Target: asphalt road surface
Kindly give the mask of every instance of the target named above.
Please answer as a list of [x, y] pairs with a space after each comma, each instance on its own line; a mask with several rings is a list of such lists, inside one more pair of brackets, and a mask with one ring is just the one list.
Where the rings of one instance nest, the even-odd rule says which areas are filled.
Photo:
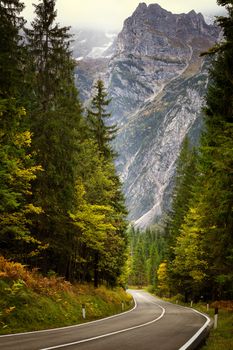
[[182, 350], [194, 348], [190, 344], [204, 332], [210, 321], [207, 317], [191, 309], [167, 303], [142, 291], [130, 291], [134, 297], [135, 303], [133, 310], [108, 318], [80, 325], [50, 330], [3, 336], [0, 336], [0, 350], [51, 350], [55, 349], [70, 350], [173, 350]]

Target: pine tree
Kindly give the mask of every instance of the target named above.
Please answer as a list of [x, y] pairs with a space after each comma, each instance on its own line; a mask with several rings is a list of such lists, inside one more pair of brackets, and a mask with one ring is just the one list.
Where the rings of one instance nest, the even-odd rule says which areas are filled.
[[218, 5], [225, 6], [229, 16], [222, 16], [217, 18], [217, 24], [222, 28], [224, 36], [224, 40], [219, 44], [213, 47], [207, 54], [214, 56], [214, 60], [210, 74], [211, 82], [209, 86], [206, 98], [207, 104], [206, 109], [207, 119], [207, 123], [212, 119], [216, 119], [232, 123], [233, 119], [232, 113], [233, 107], [233, 78], [232, 65], [233, 43], [233, 32], [232, 28], [233, 16], [233, 8], [232, 1], [218, 0]]
[[96, 93], [92, 99], [91, 104], [92, 109], [88, 110], [87, 119], [88, 130], [90, 137], [96, 148], [96, 153], [99, 163], [97, 168], [100, 173], [93, 177], [93, 181], [87, 181], [87, 187], [91, 184], [94, 191], [90, 191], [91, 197], [88, 198], [94, 204], [107, 206], [111, 208], [106, 218], [115, 230], [109, 230], [107, 238], [104, 242], [104, 248], [102, 253], [96, 251], [93, 259], [94, 263], [94, 283], [96, 287], [102, 278], [111, 284], [115, 283], [127, 259], [126, 254], [127, 243], [126, 232], [126, 215], [127, 213], [125, 208], [124, 197], [122, 193], [120, 181], [115, 169], [114, 160], [115, 155], [110, 143], [113, 139], [116, 131], [116, 127], [107, 125], [106, 120], [110, 119], [111, 113], [106, 113], [106, 108], [110, 102], [105, 91], [104, 85], [102, 81], [98, 80], [95, 86]]
[[157, 247], [155, 242], [153, 242], [150, 246], [149, 257], [147, 261], [147, 265], [148, 281], [150, 285], [155, 286], [157, 281], [157, 275], [156, 273], [158, 269], [161, 259], [158, 252], [158, 247]]
[[104, 157], [106, 159], [113, 157], [114, 153], [110, 145], [110, 143], [115, 137], [116, 130], [116, 126], [108, 125], [107, 126], [107, 122], [111, 116], [111, 113], [108, 113], [106, 110], [110, 103], [112, 99], [107, 99], [107, 94], [105, 90], [103, 81], [99, 79], [94, 86], [96, 92], [94, 96], [91, 101], [91, 109], [88, 109], [87, 120], [91, 134], [95, 141], [97, 142], [99, 151]]
[[7, 98], [16, 97], [16, 95], [19, 95], [19, 85], [23, 83], [22, 80], [22, 65], [23, 49], [20, 43], [22, 41], [22, 37], [20, 33], [25, 23], [24, 19], [19, 16], [24, 7], [23, 3], [19, 0], [0, 0], [0, 30], [1, 34], [0, 39], [0, 97]]
[[31, 29], [26, 29], [26, 34], [29, 52], [32, 58], [31, 74], [32, 78], [33, 99], [30, 112], [31, 122], [31, 128], [33, 133], [32, 142], [32, 147], [36, 155], [37, 162], [42, 166], [43, 170], [34, 183], [33, 190], [35, 201], [43, 209], [43, 213], [38, 220], [35, 220], [35, 230], [39, 239], [49, 245], [47, 252], [43, 256], [41, 269], [45, 271], [52, 269], [61, 274], [66, 276], [72, 252], [73, 236], [69, 213], [76, 205], [75, 184], [77, 176], [79, 143], [80, 136], [81, 108], [74, 83], [73, 73], [74, 63], [69, 49], [70, 43], [69, 27], [60, 27], [55, 21], [57, 15], [54, 0], [41, 0], [38, 5], [34, 5], [36, 17], [32, 23]]
[[194, 187], [198, 171], [197, 170], [197, 157], [196, 150], [192, 148], [187, 137], [186, 137], [183, 142], [180, 154], [177, 163], [176, 175], [175, 184], [173, 192], [172, 203], [171, 209], [166, 220], [166, 236], [168, 249], [167, 254], [167, 258], [170, 262], [174, 257], [174, 245], [175, 245], [177, 236], [179, 236], [181, 227], [184, 222], [185, 217], [189, 209], [193, 195]]
[[132, 274], [131, 278], [133, 284], [138, 286], [140, 287], [144, 286], [148, 284], [147, 274], [146, 267], [146, 259], [142, 237], [141, 236], [135, 248], [134, 255], [133, 253], [132, 270]]
[[22, 104], [21, 94], [24, 84], [24, 67], [25, 51], [22, 45], [22, 40], [21, 31], [25, 22], [20, 14], [25, 6], [18, 0], [11, 1], [0, 1], [0, 27], [1, 31], [0, 42], [0, 223], [1, 253], [7, 257], [19, 260], [23, 262], [31, 253], [35, 254], [40, 242], [34, 238], [30, 231], [31, 225], [31, 215], [40, 213], [40, 208], [34, 206], [32, 201], [31, 190], [31, 182], [35, 179], [40, 167], [36, 166], [33, 160], [31, 152], [31, 134], [28, 128], [28, 119], [26, 111]]

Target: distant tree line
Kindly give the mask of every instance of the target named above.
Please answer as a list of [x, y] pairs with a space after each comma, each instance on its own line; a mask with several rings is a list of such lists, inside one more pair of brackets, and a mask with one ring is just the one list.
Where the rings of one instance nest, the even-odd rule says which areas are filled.
[[160, 264], [165, 257], [166, 248], [166, 244], [164, 236], [160, 228], [154, 227], [149, 228], [144, 231], [143, 230], [137, 229], [133, 227], [129, 227], [128, 232], [130, 245], [129, 260], [129, 277], [128, 281], [129, 285], [140, 287], [150, 285], [152, 290], [156, 291], [158, 282], [158, 277], [157, 273]]
[[29, 29], [21, 15], [24, 5], [20, 0], [2, 0], [0, 4], [0, 184], [0, 253], [5, 257], [37, 268], [43, 273], [55, 272], [71, 281], [94, 281], [95, 287], [101, 282], [115, 284], [121, 272], [127, 257], [126, 212], [120, 182], [115, 170], [114, 163], [115, 155], [110, 144], [116, 132], [116, 127], [107, 125], [106, 121], [110, 116], [108, 109], [109, 102], [103, 82], [99, 79], [95, 84], [90, 108], [86, 112], [80, 103], [77, 90], [74, 84], [74, 71], [75, 65], [70, 47], [71, 39], [68, 27], [60, 27], [56, 22], [55, 0], [41, 0], [35, 6], [35, 17]]

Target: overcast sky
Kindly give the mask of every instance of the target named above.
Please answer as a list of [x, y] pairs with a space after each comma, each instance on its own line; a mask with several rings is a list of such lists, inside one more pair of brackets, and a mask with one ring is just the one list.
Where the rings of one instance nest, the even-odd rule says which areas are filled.
[[[205, 14], [215, 15], [222, 11], [222, 7], [217, 6], [216, 0], [158, 0], [152, 1], [124, 0], [56, 0], [56, 6], [58, 13], [58, 22], [62, 25], [70, 25], [74, 27], [89, 27], [102, 29], [121, 30], [124, 20], [132, 14], [140, 2], [145, 2], [146, 4], [157, 3], [165, 9], [175, 13], [187, 13], [193, 9], [197, 12], [201, 12]], [[21, 0], [25, 3], [26, 7], [23, 14], [27, 20], [31, 21], [33, 17], [33, 8], [32, 3], [38, 4], [38, 0]]]

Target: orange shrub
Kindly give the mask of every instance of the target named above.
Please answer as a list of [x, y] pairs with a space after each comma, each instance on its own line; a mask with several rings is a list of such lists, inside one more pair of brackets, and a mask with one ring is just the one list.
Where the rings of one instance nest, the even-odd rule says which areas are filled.
[[28, 270], [25, 266], [19, 263], [13, 262], [7, 260], [2, 256], [0, 256], [0, 277], [3, 278], [10, 279], [14, 281], [19, 280], [23, 281], [27, 287], [32, 289], [32, 290], [42, 294], [49, 295], [54, 295], [58, 292], [65, 291], [72, 291], [72, 286], [69, 282], [64, 280], [64, 278], [58, 277], [44, 277], [40, 275], [36, 269], [31, 270], [33, 271]]

